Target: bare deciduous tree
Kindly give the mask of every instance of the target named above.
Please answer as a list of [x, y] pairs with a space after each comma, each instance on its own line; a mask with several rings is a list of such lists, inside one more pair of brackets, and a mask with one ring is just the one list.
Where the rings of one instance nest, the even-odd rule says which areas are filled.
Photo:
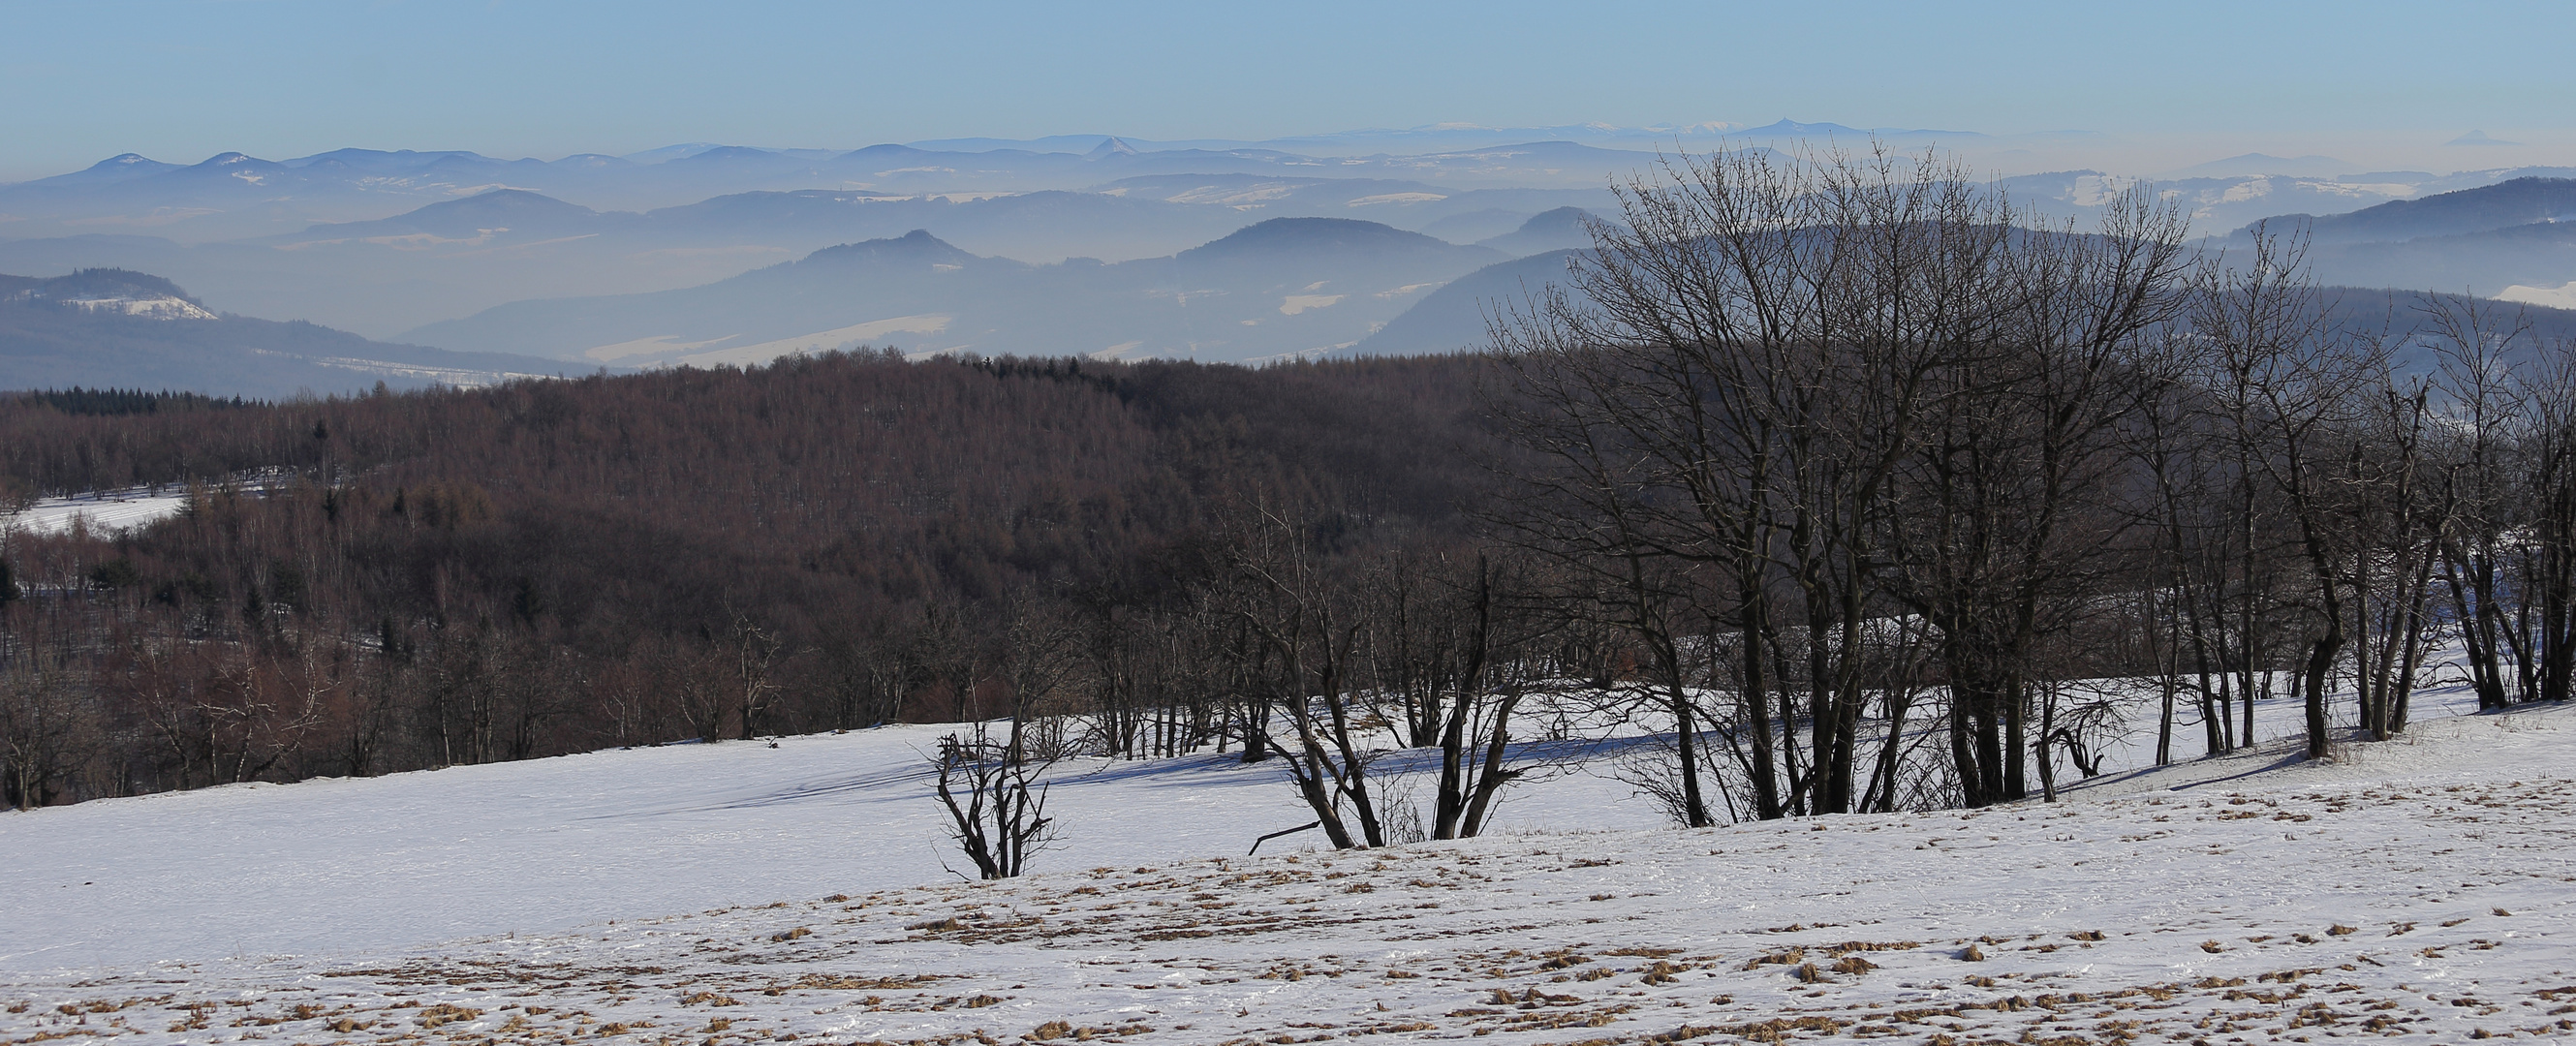
[[2071, 598], [2069, 549], [2099, 547], [2101, 536], [2067, 522], [2110, 467], [2142, 336], [2173, 314], [2182, 262], [2180, 215], [2140, 194], [2122, 199], [2097, 235], [2045, 228], [2016, 231], [2007, 201], [1943, 158], [1828, 154], [1785, 160], [1751, 150], [1672, 162], [1662, 182], [1635, 182], [1622, 195], [1622, 224], [1595, 223], [1595, 248], [1572, 264], [1571, 289], [1552, 289], [1489, 326], [1510, 377], [1516, 438], [1540, 459], [1518, 532], [1624, 594], [1610, 605], [1656, 663], [1657, 690], [1675, 723], [1685, 821], [1709, 819], [1691, 748], [1700, 727], [1689, 692], [1702, 687], [1733, 695], [1725, 736], [1742, 758], [1754, 817], [1849, 811], [1871, 800], [1857, 788], [1863, 723], [1875, 700], [1884, 736], [1901, 731], [1903, 672], [1914, 668], [1875, 625], [1904, 601], [1936, 625], [1967, 802], [1978, 805], [2021, 795], [2029, 657], [2051, 599]]
[[932, 758], [936, 777], [936, 793], [951, 818], [951, 835], [983, 880], [997, 880], [1021, 875], [1030, 856], [1043, 849], [1056, 837], [1055, 820], [1044, 813], [1047, 786], [1038, 779], [1056, 761], [1052, 753], [1025, 745], [1020, 722], [1014, 718], [1004, 739], [994, 740], [987, 724], [977, 721], [967, 732], [943, 735]]
[[2347, 436], [2364, 420], [2366, 390], [2385, 383], [2384, 347], [2332, 325], [2325, 297], [2314, 286], [2303, 263], [2304, 238], [2283, 238], [2258, 225], [2249, 256], [2237, 265], [2215, 256], [2203, 268], [2191, 317], [2193, 332], [2209, 346], [2207, 385], [2231, 427], [2247, 484], [2260, 481], [2266, 494], [2279, 498], [2294, 531], [2309, 607], [2309, 631], [2296, 680], [2305, 704], [2306, 749], [2311, 758], [2327, 755], [2331, 735], [2326, 696], [2330, 676], [2349, 639], [2348, 584], [2360, 560], [2359, 537], [2350, 525], [2349, 487], [2339, 469], [2355, 460]]

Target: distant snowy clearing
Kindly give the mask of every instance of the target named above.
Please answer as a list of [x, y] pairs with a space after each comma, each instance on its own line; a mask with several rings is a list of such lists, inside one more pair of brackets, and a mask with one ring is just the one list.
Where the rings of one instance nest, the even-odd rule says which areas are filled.
[[[189, 498], [187, 485], [172, 483], [73, 493], [69, 495], [36, 499], [17, 512], [0, 511], [0, 534], [12, 532], [34, 535], [59, 535], [68, 533], [77, 521], [92, 533], [103, 535], [142, 528], [187, 511]], [[277, 467], [238, 470], [225, 481], [225, 489], [262, 498], [301, 481], [295, 471]]]
[[83, 520], [91, 531], [104, 533], [141, 527], [184, 511], [188, 499], [183, 488], [170, 487], [167, 494], [141, 487], [38, 500], [20, 513], [0, 513], [0, 530], [15, 530], [44, 535], [68, 533], [76, 519]]
[[2576, 308], [2576, 280], [2556, 286], [2540, 287], [2516, 284], [2507, 287], [2496, 296], [2499, 300], [2563, 309]]
[[2391, 744], [2349, 746], [2327, 764], [2290, 762], [2283, 747], [2101, 779], [2059, 804], [1789, 821], [1686, 832], [1659, 829], [1651, 806], [1602, 774], [1560, 776], [1515, 798], [1496, 837], [1359, 852], [1240, 855], [1253, 836], [1308, 819], [1274, 769], [1208, 758], [1081, 766], [1054, 793], [1066, 845], [1037, 859], [1042, 873], [997, 885], [941, 881], [939, 825], [913, 756], [940, 728], [659, 748], [369, 779], [213, 789], [0, 816], [0, 1016], [0, 1042], [80, 1041], [865, 1042], [1071, 1040], [1201, 1043], [1486, 1037], [1501, 1044], [1846, 1038], [2094, 1044], [2158, 1037], [2217, 1044], [2350, 1036], [2453, 1043], [2479, 1034], [2562, 1038], [2575, 999], [2576, 710], [2550, 708], [2422, 722]]

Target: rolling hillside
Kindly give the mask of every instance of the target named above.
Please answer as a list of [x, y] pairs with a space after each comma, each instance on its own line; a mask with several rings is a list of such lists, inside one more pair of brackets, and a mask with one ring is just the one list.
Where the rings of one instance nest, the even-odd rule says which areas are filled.
[[[2305, 229], [2312, 242], [2321, 245], [2412, 240], [2421, 237], [2456, 236], [2576, 218], [2576, 178], [2531, 176], [2413, 199], [2392, 201], [2350, 212], [2324, 215], [2288, 214], [2269, 219], [2276, 231], [2294, 225]], [[2239, 237], [2250, 233], [2250, 227], [2236, 231]]]
[[321, 394], [365, 391], [379, 382], [398, 390], [436, 385], [473, 386], [519, 377], [592, 369], [507, 354], [461, 352], [376, 342], [310, 323], [270, 321], [215, 313], [164, 278], [119, 270], [88, 270], [50, 279], [0, 275], [0, 390], [74, 387], [178, 389], [218, 396], [282, 398], [304, 392]]
[[700, 287], [647, 295], [519, 302], [411, 331], [403, 337], [428, 344], [630, 365], [765, 362], [782, 354], [877, 343], [920, 354], [965, 350], [987, 355], [1177, 358], [1239, 362], [1346, 350], [1448, 280], [1501, 259], [1498, 251], [1454, 244], [1377, 223], [1331, 218], [1283, 218], [1261, 222], [1173, 256], [1109, 264], [1081, 258], [1046, 266], [972, 255], [924, 231], [819, 250], [803, 259]]
[[2571, 901], [2570, 713], [2540, 709], [2418, 723], [2408, 739], [2306, 764], [2267, 751], [2097, 779], [2057, 803], [1667, 830], [1615, 775], [1616, 753], [1603, 751], [1511, 793], [1507, 831], [1485, 838], [1329, 854], [1286, 840], [1245, 858], [1250, 839], [1304, 817], [1276, 769], [1213, 758], [1066, 765], [1052, 794], [1064, 841], [1025, 879], [959, 884], [947, 872], [921, 755], [939, 727], [635, 750], [369, 779], [232, 787], [0, 815], [0, 1033], [13, 1041], [199, 1043], [277, 1036], [353, 1042], [771, 1041], [916, 1042], [1097, 1040], [1190, 1044], [1330, 1035], [1408, 1042], [1467, 1035], [1500, 1043], [1789, 1041], [1886, 1035], [2103, 1043], [2154, 1037], [2395, 1035], [2411, 1042], [2558, 1034]]

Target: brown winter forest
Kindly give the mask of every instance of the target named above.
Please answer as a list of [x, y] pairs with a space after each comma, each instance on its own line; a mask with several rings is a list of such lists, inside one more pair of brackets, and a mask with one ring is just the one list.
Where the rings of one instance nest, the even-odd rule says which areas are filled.
[[[2029, 216], [1942, 164], [1717, 155], [1635, 185], [1566, 290], [1499, 313], [1484, 354], [1259, 367], [825, 355], [772, 364], [267, 404], [87, 392], [0, 396], [0, 498], [162, 483], [190, 492], [183, 516], [133, 533], [9, 537], [0, 558], [0, 784], [19, 807], [241, 781], [373, 774], [664, 742], [1010, 717], [1003, 766], [1076, 752], [1130, 758], [1212, 749], [1280, 760], [1337, 846], [1382, 844], [1394, 831], [1373, 802], [1372, 751], [1436, 748], [1428, 835], [1473, 835], [1547, 702], [1581, 701], [1660, 731], [1665, 771], [1640, 781], [1682, 822], [2011, 801], [2094, 769], [2108, 731], [2148, 730], [2160, 761], [2251, 744], [2256, 701], [2305, 705], [2311, 754], [2402, 733], [2411, 696], [2455, 650], [2484, 706], [2568, 698], [2576, 618], [2576, 350], [2489, 303], [2429, 295], [2368, 318], [2300, 279], [2295, 233], [2220, 255], [2188, 249], [2175, 212], [2139, 194], [2084, 231]], [[1007, 802], [1009, 781], [966, 784]]]
[[[837, 354], [755, 368], [521, 384], [489, 390], [106, 414], [66, 413], [38, 395], [0, 405], [8, 479], [23, 489], [91, 489], [157, 480], [197, 484], [184, 517], [120, 539], [15, 537], [7, 554], [20, 596], [8, 606], [12, 694], [49, 694], [53, 739], [13, 743], [11, 768], [52, 799], [512, 759], [628, 744], [955, 719], [996, 711], [994, 671], [1064, 652], [1018, 646], [1031, 627], [1120, 665], [1116, 684], [1155, 694], [1155, 645], [1130, 622], [1174, 602], [1207, 566], [1210, 521], [1241, 505], [1331, 505], [1314, 523], [1319, 541], [1441, 547], [1466, 533], [1456, 507], [1478, 489], [1468, 360], [1428, 359], [1253, 370], [1185, 365], [903, 363], [899, 358]], [[227, 477], [281, 467], [292, 478], [260, 495]]]

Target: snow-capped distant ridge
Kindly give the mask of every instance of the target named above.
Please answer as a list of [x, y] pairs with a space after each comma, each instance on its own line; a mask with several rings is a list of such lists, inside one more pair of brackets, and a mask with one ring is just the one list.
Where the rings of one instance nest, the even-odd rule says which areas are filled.
[[281, 398], [301, 391], [360, 391], [380, 380], [403, 390], [431, 386], [467, 387], [558, 374], [565, 368], [551, 361], [486, 352], [462, 352], [379, 342], [307, 322], [276, 322], [213, 310], [165, 277], [122, 269], [89, 267], [58, 278], [0, 275], [0, 389], [141, 387], [183, 389], [209, 395]]
[[216, 314], [186, 300], [173, 297], [108, 297], [60, 299], [63, 304], [93, 312], [103, 312], [162, 320], [211, 320], [221, 318]]
[[138, 153], [128, 152], [102, 160], [81, 171], [64, 177], [89, 176], [93, 177], [128, 178], [177, 169], [178, 165], [153, 160]]
[[67, 276], [45, 279], [0, 276], [0, 301], [39, 302], [90, 313], [102, 313], [162, 320], [212, 320], [220, 318], [167, 279], [149, 274], [113, 269], [84, 269]]

